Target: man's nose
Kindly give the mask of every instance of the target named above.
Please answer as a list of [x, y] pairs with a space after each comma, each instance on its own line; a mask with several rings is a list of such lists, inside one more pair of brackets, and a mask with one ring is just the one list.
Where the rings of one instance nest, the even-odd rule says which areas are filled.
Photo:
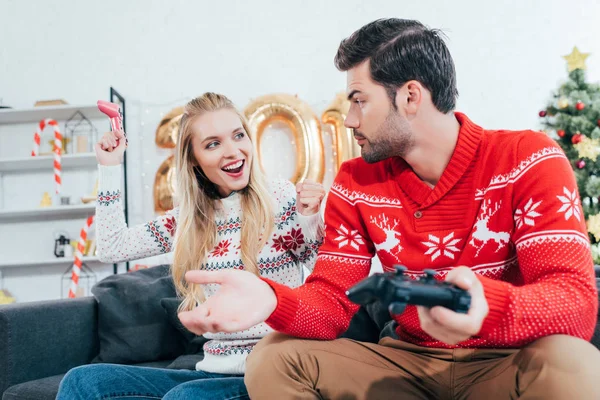
[[349, 111], [344, 121], [344, 125], [346, 128], [353, 129], [357, 129], [359, 126], [358, 119], [352, 111]]

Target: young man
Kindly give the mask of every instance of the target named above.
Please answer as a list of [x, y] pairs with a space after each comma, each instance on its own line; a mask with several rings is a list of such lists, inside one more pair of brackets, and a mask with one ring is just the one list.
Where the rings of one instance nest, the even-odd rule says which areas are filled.
[[[363, 157], [345, 162], [337, 176], [326, 207], [326, 237], [313, 272], [302, 287], [294, 289], [238, 271], [192, 272], [186, 278], [195, 283], [221, 283], [220, 293], [180, 318], [189, 329], [197, 333], [240, 330], [264, 320], [281, 333], [263, 339], [249, 357], [245, 381], [251, 398], [303, 399], [326, 398], [470, 398], [474, 399], [539, 398], [599, 398], [600, 352], [589, 343], [596, 321], [598, 300], [584, 217], [572, 168], [560, 148], [542, 133], [485, 130], [454, 110], [457, 94], [454, 63], [438, 31], [429, 29], [416, 21], [384, 18], [364, 26], [341, 43], [335, 61], [337, 68], [347, 72], [348, 97], [352, 102], [345, 124], [353, 129]], [[469, 291], [473, 301], [466, 316], [441, 307], [426, 308], [410, 306], [396, 317], [396, 337], [382, 339], [378, 345], [335, 338], [343, 332], [358, 307], [348, 300], [344, 291], [368, 275], [375, 252], [387, 271], [395, 264], [403, 264], [414, 277], [432, 268], [447, 280]]]

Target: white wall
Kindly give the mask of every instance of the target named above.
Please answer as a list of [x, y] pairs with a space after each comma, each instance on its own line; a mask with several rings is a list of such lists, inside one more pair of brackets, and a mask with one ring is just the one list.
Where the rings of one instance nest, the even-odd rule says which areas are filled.
[[[154, 148], [154, 131], [161, 115], [192, 97], [208, 90], [226, 93], [242, 108], [253, 98], [263, 94], [280, 92], [296, 94], [310, 104], [318, 115], [337, 93], [345, 89], [345, 76], [334, 68], [332, 60], [340, 40], [365, 23], [380, 17], [416, 18], [432, 27], [442, 28], [449, 38], [448, 43], [456, 63], [460, 96], [457, 109], [465, 112], [476, 122], [488, 128], [539, 128], [537, 113], [545, 104], [552, 90], [566, 77], [565, 63], [561, 56], [569, 53], [574, 45], [592, 54], [587, 63], [589, 80], [600, 81], [600, 3], [595, 0], [565, 1], [556, 0], [538, 1], [413, 1], [349, 0], [292, 2], [279, 0], [231, 1], [129, 1], [105, 0], [101, 2], [66, 0], [42, 1], [0, 0], [0, 100], [14, 107], [31, 107], [36, 100], [62, 98], [73, 104], [88, 104], [107, 97], [109, 85], [116, 88], [127, 98], [130, 174], [130, 215], [133, 223], [139, 223], [153, 217], [152, 185], [156, 169], [170, 152]], [[4, 271], [4, 286], [23, 300], [57, 297], [62, 270], [41, 270]], [[22, 190], [38, 199], [40, 190], [23, 182]], [[267, 151], [268, 165], [280, 165], [273, 151]], [[15, 251], [25, 253], [29, 244], [24, 241]], [[39, 274], [46, 276], [41, 286]]]

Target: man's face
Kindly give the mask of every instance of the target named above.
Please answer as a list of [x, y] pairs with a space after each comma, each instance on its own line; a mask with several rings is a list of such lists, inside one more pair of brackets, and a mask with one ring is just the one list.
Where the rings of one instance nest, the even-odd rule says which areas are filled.
[[355, 138], [361, 149], [361, 156], [367, 163], [373, 163], [396, 156], [404, 157], [413, 146], [413, 134], [408, 120], [402, 115], [401, 111], [394, 108], [384, 87], [372, 80], [369, 68], [369, 62], [367, 61], [347, 71], [347, 90], [351, 104], [349, 111], [344, 123], [347, 128], [353, 129]]

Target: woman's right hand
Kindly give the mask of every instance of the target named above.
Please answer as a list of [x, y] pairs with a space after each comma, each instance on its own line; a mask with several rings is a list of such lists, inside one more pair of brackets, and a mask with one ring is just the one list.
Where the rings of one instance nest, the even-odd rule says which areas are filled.
[[122, 162], [124, 153], [127, 146], [127, 141], [123, 132], [121, 131], [113, 131], [109, 132], [106, 132], [95, 146], [95, 149], [97, 160], [100, 165], [109, 166], [120, 165]]

